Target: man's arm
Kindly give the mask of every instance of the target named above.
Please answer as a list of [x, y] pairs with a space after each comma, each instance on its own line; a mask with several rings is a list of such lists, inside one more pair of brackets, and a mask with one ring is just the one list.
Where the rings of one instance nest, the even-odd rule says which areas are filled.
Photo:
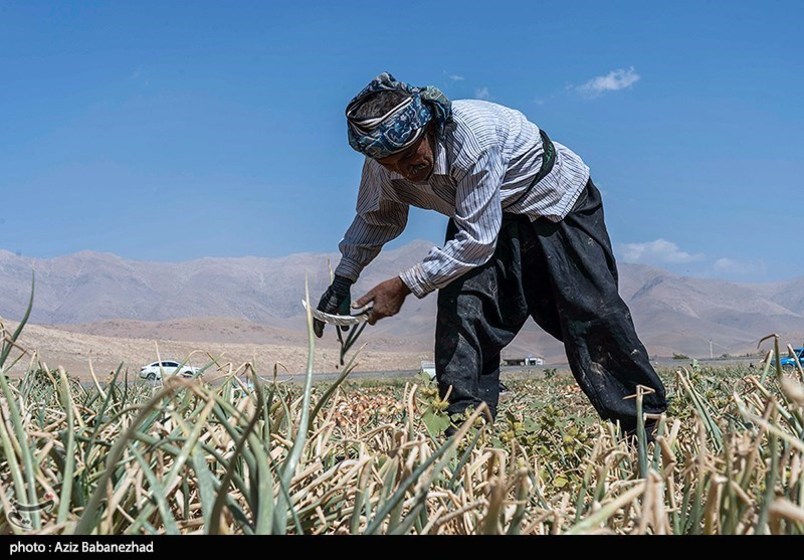
[[356, 216], [339, 244], [339, 248], [342, 255], [341, 260], [334, 273], [356, 282], [363, 269], [378, 255], [384, 244], [399, 236], [407, 224], [409, 206], [382, 196], [383, 183], [385, 179], [382, 175], [378, 164], [372, 164], [368, 159], [364, 165], [356, 208]]
[[[398, 236], [404, 229], [407, 222], [408, 206], [382, 196], [384, 178], [367, 159], [363, 169], [356, 210], [356, 216], [339, 244], [342, 257], [335, 271], [335, 278], [320, 299], [317, 309], [329, 313], [348, 314], [351, 297], [351, 286], [357, 279], [364, 267], [376, 257], [384, 244]], [[324, 323], [314, 318], [314, 332], [320, 339], [324, 329]]]
[[475, 267], [485, 264], [493, 255], [502, 221], [500, 189], [505, 170], [505, 166], [499, 149], [495, 147], [483, 151], [471, 169], [459, 180], [456, 195], [456, 212], [453, 218], [458, 230], [456, 236], [441, 248], [433, 248], [424, 260], [401, 274], [402, 281], [419, 299], [436, 289], [443, 287]]

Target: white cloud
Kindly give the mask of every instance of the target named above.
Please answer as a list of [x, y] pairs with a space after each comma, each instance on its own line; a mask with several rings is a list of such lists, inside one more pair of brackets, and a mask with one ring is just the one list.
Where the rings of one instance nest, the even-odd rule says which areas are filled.
[[478, 99], [487, 100], [491, 99], [491, 95], [489, 91], [488, 87], [481, 87], [483, 88], [476, 89], [475, 92], [475, 97]]
[[767, 267], [764, 262], [757, 262], [739, 261], [728, 258], [719, 258], [713, 265], [716, 272], [729, 274], [740, 275], [765, 274], [767, 271]]
[[450, 80], [455, 81], [463, 81], [465, 78], [462, 76], [453, 74], [448, 76]]
[[630, 68], [613, 70], [606, 75], [596, 77], [576, 88], [580, 93], [587, 97], [592, 98], [597, 97], [607, 92], [620, 90], [629, 88], [641, 78], [631, 66]]
[[619, 253], [626, 262], [646, 264], [677, 264], [694, 262], [703, 260], [706, 256], [700, 253], [690, 254], [680, 249], [677, 244], [663, 239], [659, 239], [654, 241], [642, 243], [621, 244]]

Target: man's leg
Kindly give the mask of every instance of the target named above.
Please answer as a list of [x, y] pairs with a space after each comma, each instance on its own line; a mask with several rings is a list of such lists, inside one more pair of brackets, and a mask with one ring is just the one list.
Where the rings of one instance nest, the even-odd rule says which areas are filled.
[[[493, 257], [485, 264], [458, 278], [439, 291], [435, 347], [436, 374], [442, 399], [451, 386], [448, 413], [453, 414], [486, 402], [495, 417], [499, 395], [500, 352], [516, 335], [528, 317], [527, 304], [523, 293], [521, 280], [520, 221], [505, 216]], [[457, 230], [451, 220], [447, 232], [447, 240], [451, 239]]]
[[[624, 399], [636, 393], [636, 385], [643, 385], [656, 390], [643, 401], [644, 412], [659, 413], [666, 410], [665, 389], [649, 362], [648, 354], [635, 331], [629, 309], [618, 293], [616, 266], [605, 224], [600, 194], [590, 179], [585, 192], [565, 219], [556, 224], [543, 219], [532, 223], [545, 272], [549, 277], [569, 363], [574, 376], [602, 418], [620, 422], [624, 432], [634, 431], [636, 427], [635, 399]], [[528, 269], [527, 265], [525, 282], [529, 282]], [[539, 269], [533, 274], [543, 274]]]

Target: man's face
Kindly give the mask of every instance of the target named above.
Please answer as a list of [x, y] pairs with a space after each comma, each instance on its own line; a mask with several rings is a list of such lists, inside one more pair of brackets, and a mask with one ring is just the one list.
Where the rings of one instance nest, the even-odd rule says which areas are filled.
[[387, 169], [400, 175], [413, 182], [422, 182], [427, 180], [432, 173], [434, 166], [434, 158], [431, 135], [428, 130], [425, 130], [414, 144], [401, 152], [387, 157], [375, 160]]

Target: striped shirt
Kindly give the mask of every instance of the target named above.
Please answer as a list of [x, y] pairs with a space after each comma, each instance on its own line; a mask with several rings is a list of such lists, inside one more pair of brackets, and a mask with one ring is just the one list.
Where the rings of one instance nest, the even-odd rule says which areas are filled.
[[558, 222], [569, 213], [589, 179], [589, 169], [577, 155], [562, 145], [554, 142], [556, 153], [553, 170], [521, 198], [542, 166], [543, 143], [537, 126], [527, 120], [522, 113], [493, 103], [477, 100], [459, 100], [452, 103], [453, 121], [447, 125], [446, 135], [434, 145], [434, 170], [426, 182], [415, 183], [387, 170], [371, 158], [365, 158], [354, 220], [339, 244], [342, 258], [334, 273], [356, 280], [363, 268], [377, 256], [384, 244], [397, 237], [405, 229], [410, 205], [434, 210], [452, 218], [459, 229], [457, 235], [442, 247], [434, 247], [423, 261], [400, 274], [402, 280], [419, 299], [476, 267], [485, 264], [493, 255], [504, 212], [526, 214], [533, 220], [543, 217]]

